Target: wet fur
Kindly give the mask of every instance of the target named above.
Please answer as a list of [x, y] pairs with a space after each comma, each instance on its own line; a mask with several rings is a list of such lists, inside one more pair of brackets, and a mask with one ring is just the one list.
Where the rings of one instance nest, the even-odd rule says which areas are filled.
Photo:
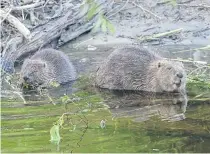
[[[169, 60], [166, 60], [152, 52], [145, 49], [132, 46], [125, 47], [119, 48], [112, 52], [108, 57], [101, 65], [98, 69], [96, 73], [96, 86], [103, 88], [121, 90], [138, 90], [154, 92], [184, 92], [185, 94], [186, 74], [182, 63]], [[181, 85], [178, 89], [173, 83], [177, 80], [176, 73], [182, 73], [183, 77], [181, 80]]]
[[41, 85], [45, 87], [48, 87], [50, 83], [54, 81], [60, 84], [75, 80], [76, 78], [76, 72], [74, 67], [70, 61], [67, 55], [60, 51], [52, 49], [46, 49], [39, 51], [33, 55], [30, 59], [25, 60], [21, 69], [21, 78], [22, 82], [27, 82], [22, 78], [27, 77], [28, 79], [27, 83], [31, 85], [35, 85], [36, 86]]

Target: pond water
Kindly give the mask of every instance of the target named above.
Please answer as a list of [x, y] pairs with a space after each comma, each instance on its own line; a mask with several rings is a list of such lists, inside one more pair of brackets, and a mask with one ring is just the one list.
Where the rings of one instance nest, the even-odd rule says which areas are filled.
[[[67, 45], [60, 49], [67, 53], [77, 69], [80, 78], [71, 86], [67, 86], [59, 87], [49, 90], [50, 99], [54, 100], [50, 103], [49, 97], [44, 96], [26, 97], [28, 100], [25, 106], [22, 101], [16, 97], [8, 98], [2, 98], [1, 103], [1, 121], [2, 143], [1, 141], [2, 152], [25, 152], [54, 152], [52, 153], [61, 152], [125, 152], [172, 152], [193, 152], [206, 153], [210, 152], [210, 90], [190, 85], [188, 88], [188, 96], [171, 94], [159, 94], [128, 91], [112, 91], [96, 89], [90, 84], [93, 82], [90, 77], [97, 67], [112, 50], [113, 46], [97, 46], [96, 50], [92, 47], [82, 47], [74, 49]], [[210, 63], [209, 52], [205, 52], [199, 53], [199, 51], [185, 52], [176, 52], [190, 49], [184, 46], [169, 47], [161, 47], [161, 54], [166, 57], [175, 58], [180, 57], [189, 60], [203, 61]], [[54, 141], [50, 142], [53, 130], [52, 127], [57, 123], [62, 124], [58, 131], [54, 131]], [[194, 67], [188, 60], [185, 64], [188, 74]]]

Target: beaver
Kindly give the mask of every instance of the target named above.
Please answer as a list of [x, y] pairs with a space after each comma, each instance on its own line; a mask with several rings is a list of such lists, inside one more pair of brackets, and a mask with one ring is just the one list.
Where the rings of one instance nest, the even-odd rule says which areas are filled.
[[30, 59], [26, 59], [23, 63], [20, 74], [21, 79], [22, 83], [26, 83], [31, 86], [38, 87], [38, 86], [45, 87], [49, 87], [53, 81], [54, 82], [61, 84], [76, 80], [76, 72], [74, 67], [70, 61], [67, 55], [60, 51], [52, 49], [44, 49], [35, 53]]
[[128, 46], [126, 47], [122, 47], [117, 49], [113, 51], [97, 70], [95, 78], [95, 84], [97, 87], [110, 89], [117, 90], [135, 90], [153, 92], [178, 92], [185, 93], [186, 79], [186, 73], [183, 64], [180, 62], [166, 59], [158, 55], [153, 52], [146, 49], [135, 46]]

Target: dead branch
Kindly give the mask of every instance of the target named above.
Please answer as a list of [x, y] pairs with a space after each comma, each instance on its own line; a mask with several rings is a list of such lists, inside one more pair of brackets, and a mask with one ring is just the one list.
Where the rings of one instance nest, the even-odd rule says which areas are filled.
[[19, 10], [30, 9], [35, 8], [41, 6], [46, 2], [42, 1], [40, 2], [39, 2], [32, 4], [20, 6], [12, 7], [12, 10]]
[[22, 97], [22, 93], [18, 91], [7, 90], [3, 90], [1, 93], [4, 95], [8, 95], [15, 94], [19, 96], [22, 100], [25, 105], [26, 103], [26, 102], [23, 96]]
[[17, 28], [20, 33], [23, 34], [24, 37], [28, 39], [30, 39], [30, 32], [17, 18], [10, 14], [9, 14], [2, 9], [0, 11], [0, 17], [4, 18], [16, 28]]
[[15, 52], [15, 50], [16, 50], [18, 45], [21, 43], [22, 43], [23, 39], [22, 37], [17, 37], [10, 39], [6, 45], [2, 53], [3, 58], [5, 56], [7, 51], [9, 50], [13, 52]]
[[195, 5], [181, 4], [176, 4], [179, 6], [191, 7], [195, 7], [206, 8], [210, 8], [210, 5], [203, 4]]
[[[26, 56], [46, 46], [53, 41], [58, 42], [55, 46], [60, 46], [64, 44], [86, 32], [91, 30], [93, 28], [94, 24], [98, 18], [98, 14], [108, 12], [113, 9], [110, 7], [107, 8], [108, 4], [110, 6], [112, 0], [104, 0], [106, 1], [96, 0], [99, 8], [91, 20], [87, 20], [87, 14], [91, 6], [86, 4], [81, 11], [82, 3], [78, 3], [77, 0], [74, 0], [74, 3], [60, 1], [54, 5], [60, 6], [53, 16], [54, 17], [46, 18], [47, 14], [44, 14], [50, 12], [51, 4], [47, 3], [45, 8], [35, 9], [31, 7], [30, 11], [23, 11], [31, 18], [24, 20], [28, 20], [32, 24], [28, 26], [33, 28], [30, 35], [30, 40], [24, 40], [20, 43], [14, 41], [10, 44], [14, 44], [11, 47], [4, 49], [4, 55], [2, 63], [2, 68], [4, 71], [12, 73], [14, 69], [14, 64], [17, 59], [20, 60], [24, 54]], [[34, 16], [36, 19], [38, 24], [36, 27], [32, 26], [34, 21]], [[19, 35], [13, 35], [14, 40]], [[78, 5], [73, 5], [75, 3]], [[20, 14], [19, 18], [22, 15]], [[28, 24], [28, 21], [25, 22]], [[11, 14], [8, 15], [12, 16]], [[33, 6], [32, 5], [27, 6]]]
[[116, 12], [110, 15], [108, 15], [108, 18], [110, 18], [110, 17], [115, 15], [121, 11], [126, 7], [129, 2], [129, 0], [126, 0], [125, 4], [122, 6], [124, 7], [122, 7]]
[[139, 5], [134, 2], [130, 2], [137, 7], [138, 7], [144, 12], [146, 12], [150, 14], [159, 19], [161, 19], [161, 17], [146, 9]]

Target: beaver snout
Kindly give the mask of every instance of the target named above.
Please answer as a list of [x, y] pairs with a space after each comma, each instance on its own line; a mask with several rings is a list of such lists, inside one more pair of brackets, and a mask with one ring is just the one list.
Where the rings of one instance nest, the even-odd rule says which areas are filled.
[[23, 77], [24, 81], [26, 81], [26, 82], [30, 79], [26, 76]]
[[183, 74], [180, 72], [176, 74], [177, 77], [182, 78], [183, 78]]

